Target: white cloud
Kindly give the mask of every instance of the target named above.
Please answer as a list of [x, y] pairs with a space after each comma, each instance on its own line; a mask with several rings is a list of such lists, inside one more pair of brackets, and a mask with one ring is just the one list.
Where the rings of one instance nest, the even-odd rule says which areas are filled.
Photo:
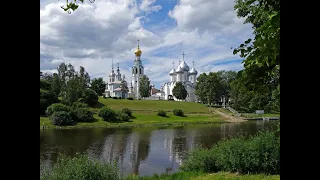
[[142, 3], [140, 4], [140, 8], [142, 11], [149, 12], [156, 12], [160, 10], [161, 10], [162, 6], [161, 5], [157, 5], [153, 6], [153, 4], [157, 1], [155, 0], [142, 0]]
[[40, 69], [46, 72], [56, 68], [61, 62], [71, 63], [77, 68], [83, 65], [92, 77], [102, 76], [106, 82], [111, 70], [111, 59], [114, 58], [114, 64], [120, 63], [121, 73], [126, 75], [127, 80], [131, 81], [131, 68], [134, 58], [134, 51], [139, 37], [141, 43], [140, 46], [143, 52], [142, 57], [146, 73], [155, 85], [169, 81], [168, 73], [172, 67], [172, 61], [177, 65], [182, 53], [186, 53], [185, 61], [192, 67], [192, 60], [196, 61], [195, 66], [199, 73], [220, 70], [238, 70], [243, 66], [238, 63], [229, 63], [222, 65], [213, 65], [217, 63], [222, 63], [240, 58], [233, 55], [231, 47], [235, 47], [251, 36], [251, 26], [241, 24], [242, 20], [237, 18], [233, 8], [234, 0], [182, 0], [167, 14], [176, 22], [176, 26], [168, 25], [162, 21], [151, 25], [143, 21], [147, 19], [150, 12], [156, 13], [169, 2], [157, 1], [162, 5], [155, 5], [156, 0], [143, 0], [140, 4], [133, 0], [101, 0], [90, 3], [81, 4], [77, 11], [70, 14], [63, 11], [60, 7], [63, 3], [56, 1], [46, 0], [48, 1], [40, 1]]

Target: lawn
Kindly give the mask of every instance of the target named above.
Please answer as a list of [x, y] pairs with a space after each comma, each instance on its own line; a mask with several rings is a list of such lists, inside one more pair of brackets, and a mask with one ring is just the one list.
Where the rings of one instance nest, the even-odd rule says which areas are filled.
[[[66, 127], [65, 128], [105, 127], [121, 127], [134, 126], [132, 127], [155, 125], [181, 125], [188, 124], [211, 123], [220, 123], [224, 122], [221, 116], [212, 113], [208, 111], [208, 108], [203, 105], [198, 103], [188, 102], [164, 101], [141, 100], [113, 99], [109, 98], [105, 99], [103, 98], [99, 98], [99, 104], [90, 109], [95, 113], [96, 122], [86, 123], [78, 123], [77, 125]], [[128, 108], [132, 110], [134, 116], [131, 120], [131, 122], [115, 123], [104, 122], [97, 114], [102, 106], [110, 107], [115, 110], [119, 110], [123, 108]], [[55, 126], [51, 124], [51, 123], [48, 117], [40, 117], [40, 127], [44, 124], [48, 128], [54, 128]], [[180, 117], [176, 116], [172, 114], [173, 109], [180, 109], [184, 111], [185, 117]], [[167, 117], [163, 117], [157, 116], [158, 110], [163, 110], [167, 112]]]

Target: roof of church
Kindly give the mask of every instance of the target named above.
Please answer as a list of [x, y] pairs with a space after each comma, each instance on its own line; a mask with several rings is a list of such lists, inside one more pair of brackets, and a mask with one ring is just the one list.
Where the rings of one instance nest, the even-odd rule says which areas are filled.
[[196, 74], [196, 76], [198, 72], [197, 71], [195, 68], [193, 68], [188, 72], [191, 74]]
[[115, 91], [122, 91], [120, 87], [119, 87], [115, 89], [113, 90]]

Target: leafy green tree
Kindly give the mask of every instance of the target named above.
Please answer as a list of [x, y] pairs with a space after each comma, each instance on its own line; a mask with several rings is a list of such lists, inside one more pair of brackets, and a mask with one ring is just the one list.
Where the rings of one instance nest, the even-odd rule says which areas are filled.
[[185, 100], [187, 96], [187, 91], [181, 82], [177, 82], [174, 87], [172, 91], [174, 97], [175, 97], [180, 100]]
[[[70, 14], [71, 14], [71, 10], [74, 11], [77, 9], [78, 9], [79, 5], [78, 4], [79, 2], [83, 3], [85, 1], [83, 0], [66, 0], [66, 4], [63, 6], [61, 6], [62, 9]], [[95, 0], [87, 0], [91, 3], [95, 2]]]
[[277, 87], [277, 84], [274, 82], [280, 83], [280, 78], [278, 72], [280, 72], [280, 0], [236, 0], [235, 3], [236, 3], [234, 7], [237, 12], [238, 17], [246, 19], [244, 23], [248, 23], [252, 24], [253, 29], [253, 33], [255, 36], [254, 40], [250, 39], [247, 40], [237, 48], [234, 51], [234, 55], [240, 53], [240, 57], [244, 58], [244, 64], [245, 70], [252, 73], [247, 73], [248, 81], [252, 81], [251, 85], [256, 86], [265, 86], [265, 82], [266, 83], [272, 82], [271, 79], [277, 78], [279, 81], [273, 81], [273, 88]]
[[102, 95], [105, 91], [106, 87], [106, 83], [104, 82], [103, 78], [99, 77], [101, 78], [96, 78], [91, 81], [91, 85], [90, 88], [96, 92], [99, 96], [103, 96]]
[[142, 98], [149, 97], [150, 95], [150, 82], [149, 78], [145, 75], [143, 75], [140, 80], [139, 83], [139, 91], [140, 95]]
[[200, 75], [197, 79], [197, 83], [195, 87], [195, 93], [198, 97], [202, 103], [206, 104], [208, 103], [206, 93], [206, 83], [207, 77], [206, 73], [202, 73], [204, 74], [200, 74]]

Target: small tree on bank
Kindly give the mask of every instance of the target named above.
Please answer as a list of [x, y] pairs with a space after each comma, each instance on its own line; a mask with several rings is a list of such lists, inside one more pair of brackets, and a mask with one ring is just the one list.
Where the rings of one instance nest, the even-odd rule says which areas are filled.
[[149, 97], [150, 95], [150, 82], [149, 78], [145, 75], [143, 75], [140, 80], [139, 83], [139, 91], [140, 95], [142, 98]]
[[96, 78], [92, 80], [91, 85], [91, 87], [90, 88], [96, 92], [99, 96], [103, 96], [102, 95], [105, 91], [106, 87], [106, 83], [104, 82], [103, 78], [99, 77], [101, 78]]
[[185, 100], [185, 99], [187, 96], [187, 91], [181, 82], [177, 82], [175, 86], [175, 88], [174, 86], [172, 93], [173, 91], [173, 96], [180, 100]]

